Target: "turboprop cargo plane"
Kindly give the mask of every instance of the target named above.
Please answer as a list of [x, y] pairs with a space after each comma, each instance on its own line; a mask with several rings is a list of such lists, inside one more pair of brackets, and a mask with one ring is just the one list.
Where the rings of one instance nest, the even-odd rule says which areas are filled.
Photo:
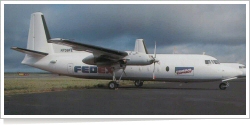
[[154, 54], [149, 54], [145, 46], [143, 39], [137, 39], [135, 42], [135, 46], [134, 51], [122, 51], [110, 49], [92, 45], [85, 44], [61, 38], [51, 38], [45, 20], [44, 16], [40, 11], [35, 13], [31, 14], [30, 26], [28, 38], [27, 48], [12, 47], [12, 49], [26, 54], [22, 62], [24, 64], [47, 71], [58, 74], [81, 78], [94, 79], [108, 79], [112, 80], [108, 84], [109, 88], [112, 89], [117, 88], [121, 80], [131, 80], [135, 81], [135, 87], [141, 87], [144, 81], [153, 81], [180, 82], [196, 82], [217, 81], [220, 83], [219, 88], [223, 90], [227, 88], [229, 85], [228, 81], [240, 77], [245, 76], [245, 72], [242, 71], [242, 68], [246, 68], [242, 64], [241, 70], [236, 66], [221, 64], [219, 62], [216, 58], [207, 55], [179, 54], [156, 54], [156, 46], [155, 44]]

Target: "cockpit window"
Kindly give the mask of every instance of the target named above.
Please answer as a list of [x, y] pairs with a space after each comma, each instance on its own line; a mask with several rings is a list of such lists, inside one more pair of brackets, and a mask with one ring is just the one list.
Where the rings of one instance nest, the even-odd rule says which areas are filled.
[[218, 60], [213, 60], [215, 64], [220, 64]]
[[220, 64], [218, 60], [205, 60], [205, 64]]
[[205, 60], [205, 64], [211, 64], [211, 61], [209, 60]]
[[211, 60], [212, 64], [215, 64], [214, 60]]
[[239, 66], [240, 69], [245, 68], [247, 67], [245, 66]]

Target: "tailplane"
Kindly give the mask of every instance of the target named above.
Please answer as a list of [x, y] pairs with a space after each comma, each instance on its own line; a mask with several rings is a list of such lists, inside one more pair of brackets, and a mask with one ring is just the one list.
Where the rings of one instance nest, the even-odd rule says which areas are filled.
[[35, 56], [40, 56], [41, 57], [49, 55], [47, 54], [49, 53], [45, 53], [32, 50], [21, 48], [16, 47], [12, 47], [11, 49], [24, 53], [30, 55], [34, 57]]

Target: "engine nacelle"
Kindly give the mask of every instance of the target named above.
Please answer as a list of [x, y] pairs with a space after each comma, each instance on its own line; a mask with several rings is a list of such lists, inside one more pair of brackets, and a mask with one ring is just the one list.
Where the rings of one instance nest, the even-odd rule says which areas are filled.
[[94, 55], [92, 55], [85, 57], [82, 61], [83, 63], [91, 65], [104, 66], [109, 66], [113, 64], [114, 62], [111, 61], [111, 60], [99, 57], [95, 57]]
[[85, 57], [82, 61], [83, 63], [91, 65], [95, 65], [95, 57], [92, 55]]
[[126, 65], [151, 65], [153, 62], [153, 58], [149, 55], [145, 53], [133, 52], [128, 52], [129, 54], [128, 56], [124, 58]]
[[108, 66], [115, 64], [126, 65], [150, 65], [154, 62], [154, 58], [149, 55], [145, 53], [136, 52], [130, 51], [132, 52], [128, 52], [128, 56], [124, 57], [123, 59], [117, 60], [117, 62], [106, 58], [100, 57], [96, 57], [93, 55], [88, 56], [82, 60], [83, 63], [91, 65]]

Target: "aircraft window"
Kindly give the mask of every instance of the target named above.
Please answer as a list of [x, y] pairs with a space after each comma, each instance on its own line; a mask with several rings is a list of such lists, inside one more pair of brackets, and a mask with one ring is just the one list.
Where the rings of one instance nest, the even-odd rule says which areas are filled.
[[240, 69], [245, 68], [247, 67], [245, 66], [239, 66]]
[[205, 64], [220, 64], [218, 60], [205, 60]]
[[212, 64], [215, 64], [214, 60], [211, 60]]
[[209, 60], [205, 60], [205, 64], [211, 64], [211, 61]]
[[220, 64], [218, 60], [213, 60], [215, 64]]
[[169, 67], [167, 65], [166, 69], [167, 73], [169, 71]]

